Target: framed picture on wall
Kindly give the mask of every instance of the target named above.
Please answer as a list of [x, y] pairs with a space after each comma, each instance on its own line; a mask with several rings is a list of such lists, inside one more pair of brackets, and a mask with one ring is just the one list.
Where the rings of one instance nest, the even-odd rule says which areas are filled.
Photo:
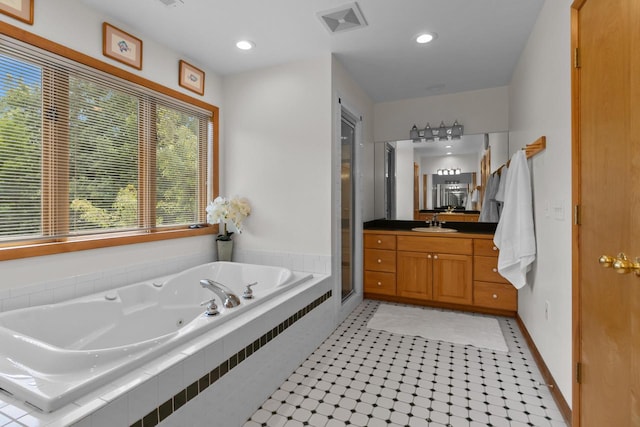
[[34, 0], [0, 0], [0, 12], [7, 15], [19, 20], [28, 24], [33, 24], [34, 14]]
[[105, 22], [103, 24], [103, 54], [108, 57], [137, 69], [142, 69], [142, 61], [143, 41], [132, 35]]
[[205, 72], [182, 60], [179, 60], [179, 85], [200, 95], [204, 95]]

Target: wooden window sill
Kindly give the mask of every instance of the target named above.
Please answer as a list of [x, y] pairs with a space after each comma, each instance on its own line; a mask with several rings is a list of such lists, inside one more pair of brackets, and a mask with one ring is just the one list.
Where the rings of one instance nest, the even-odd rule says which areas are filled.
[[0, 261], [66, 253], [86, 250], [149, 242], [214, 234], [217, 232], [217, 227], [205, 226], [204, 227], [192, 229], [186, 228], [166, 230], [121, 233], [105, 236], [106, 235], [94, 236], [86, 236], [74, 238], [69, 238], [64, 241], [23, 243], [25, 244], [0, 247]]

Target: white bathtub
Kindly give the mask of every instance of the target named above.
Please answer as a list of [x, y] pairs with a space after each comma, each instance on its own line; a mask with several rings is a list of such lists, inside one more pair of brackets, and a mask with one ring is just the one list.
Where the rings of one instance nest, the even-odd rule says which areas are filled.
[[[284, 268], [235, 263], [215, 262], [194, 267], [178, 274], [143, 282], [61, 303], [15, 310], [0, 314], [0, 389], [46, 412], [53, 411], [77, 399], [81, 396], [177, 346], [190, 340], [262, 302], [312, 277], [308, 274], [296, 273]], [[225, 285], [240, 298], [247, 283], [258, 282], [253, 288], [255, 299], [241, 299], [241, 304], [233, 308], [225, 308], [219, 298], [199, 284], [200, 279], [212, 279]], [[205, 316], [201, 303], [215, 297], [220, 313], [216, 316]]]

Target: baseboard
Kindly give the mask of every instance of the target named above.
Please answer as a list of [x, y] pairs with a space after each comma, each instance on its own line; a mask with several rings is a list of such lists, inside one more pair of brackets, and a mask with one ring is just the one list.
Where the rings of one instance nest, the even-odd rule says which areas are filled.
[[543, 377], [545, 382], [549, 388], [552, 395], [557, 405], [559, 410], [563, 416], [567, 425], [571, 427], [572, 411], [564, 397], [560, 391], [557, 384], [545, 363], [534, 342], [526, 328], [518, 313], [515, 317], [518, 325], [532, 353], [534, 359]]

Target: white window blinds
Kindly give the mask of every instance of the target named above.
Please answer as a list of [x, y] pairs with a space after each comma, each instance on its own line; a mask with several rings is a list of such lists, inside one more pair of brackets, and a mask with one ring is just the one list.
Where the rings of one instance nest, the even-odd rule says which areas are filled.
[[207, 147], [210, 113], [180, 101], [71, 61], [10, 40], [0, 39], [0, 241], [43, 239], [63, 239], [69, 236], [136, 230], [152, 230], [161, 227], [177, 227], [204, 222], [204, 208], [206, 203]]

